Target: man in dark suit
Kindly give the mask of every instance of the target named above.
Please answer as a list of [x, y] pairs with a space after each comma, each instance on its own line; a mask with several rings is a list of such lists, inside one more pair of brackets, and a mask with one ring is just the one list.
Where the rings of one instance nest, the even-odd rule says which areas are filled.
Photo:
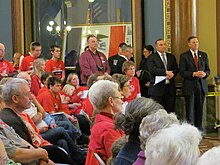
[[205, 96], [208, 92], [208, 87], [207, 78], [210, 74], [210, 70], [208, 60], [207, 54], [203, 52], [198, 50], [199, 46], [199, 42], [197, 37], [196, 36], [192, 36], [188, 38], [188, 45], [190, 49], [190, 50], [181, 54], [180, 59], [179, 65], [180, 69], [180, 75], [184, 78], [183, 85], [183, 93], [185, 97], [186, 107], [186, 117], [188, 121], [192, 124], [193, 124], [201, 130], [202, 130], [202, 125], [203, 105]]
[[[164, 106], [165, 109], [169, 112], [175, 112], [176, 89], [175, 84], [174, 78], [178, 73], [179, 71], [175, 56], [171, 54], [166, 52], [166, 42], [162, 39], [158, 39], [155, 43], [157, 51], [149, 56], [147, 63], [148, 69], [151, 75], [150, 82], [149, 92], [148, 92], [152, 99], [153, 99], [159, 103]], [[164, 80], [161, 81], [157, 83], [155, 83], [155, 79], [158, 78], [163, 78], [158, 76], [164, 76]]]
[[120, 45], [119, 43], [119, 50], [118, 54], [113, 56], [108, 59], [108, 62], [111, 70], [110, 75], [113, 75], [115, 73], [121, 73], [122, 75], [122, 64], [126, 61], [128, 61], [131, 57], [131, 46], [130, 46], [125, 43], [121, 43]]

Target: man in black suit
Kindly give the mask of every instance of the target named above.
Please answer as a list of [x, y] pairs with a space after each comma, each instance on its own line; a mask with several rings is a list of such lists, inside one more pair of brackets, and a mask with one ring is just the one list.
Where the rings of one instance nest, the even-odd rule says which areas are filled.
[[192, 36], [188, 38], [188, 45], [190, 49], [190, 50], [181, 54], [180, 59], [179, 65], [180, 69], [180, 75], [184, 78], [183, 85], [183, 93], [185, 97], [186, 107], [186, 117], [188, 121], [192, 124], [193, 124], [201, 130], [202, 130], [202, 125], [203, 105], [205, 96], [208, 92], [208, 87], [207, 78], [210, 74], [210, 70], [208, 60], [207, 54], [203, 52], [198, 50], [199, 46], [199, 42], [197, 37], [196, 36]]
[[110, 75], [113, 75], [115, 73], [121, 73], [122, 75], [122, 64], [126, 61], [128, 61], [131, 57], [131, 46], [130, 46], [125, 43], [121, 43], [120, 45], [119, 43], [119, 50], [118, 54], [113, 56], [108, 59], [108, 62], [111, 70]]
[[[150, 82], [149, 92], [148, 92], [152, 99], [153, 99], [159, 103], [164, 106], [165, 109], [169, 112], [175, 112], [176, 89], [175, 84], [174, 78], [178, 73], [179, 71], [175, 56], [171, 54], [166, 52], [166, 42], [162, 39], [158, 39], [155, 43], [157, 51], [149, 56], [147, 63], [148, 69], [151, 75]], [[159, 82], [160, 83], [155, 83], [155, 79], [158, 78], [163, 78], [158, 76], [164, 76], [164, 80]]]

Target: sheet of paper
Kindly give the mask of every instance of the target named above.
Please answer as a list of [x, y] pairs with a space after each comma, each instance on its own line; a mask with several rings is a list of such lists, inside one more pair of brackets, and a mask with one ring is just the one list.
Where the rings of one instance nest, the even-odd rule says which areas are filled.
[[155, 81], [154, 85], [155, 85], [166, 79], [166, 76], [157, 76], [155, 77]]
[[88, 90], [84, 90], [83, 93], [84, 94], [80, 97], [84, 99], [87, 98], [88, 92]]

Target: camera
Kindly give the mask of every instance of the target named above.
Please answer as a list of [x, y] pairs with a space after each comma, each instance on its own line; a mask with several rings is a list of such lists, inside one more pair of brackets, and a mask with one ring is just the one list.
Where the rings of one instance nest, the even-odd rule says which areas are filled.
[[101, 66], [97, 66], [98, 71], [103, 71], [104, 69], [105, 68]]

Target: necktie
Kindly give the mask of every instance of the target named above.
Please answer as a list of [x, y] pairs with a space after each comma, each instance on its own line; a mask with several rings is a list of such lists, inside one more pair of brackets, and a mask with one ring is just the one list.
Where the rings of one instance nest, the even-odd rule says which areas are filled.
[[162, 60], [166, 70], [167, 70], [167, 62], [165, 58], [165, 54], [163, 53], [160, 55], [162, 56]]
[[194, 55], [194, 61], [197, 69], [198, 71], [198, 58], [195, 52]]

